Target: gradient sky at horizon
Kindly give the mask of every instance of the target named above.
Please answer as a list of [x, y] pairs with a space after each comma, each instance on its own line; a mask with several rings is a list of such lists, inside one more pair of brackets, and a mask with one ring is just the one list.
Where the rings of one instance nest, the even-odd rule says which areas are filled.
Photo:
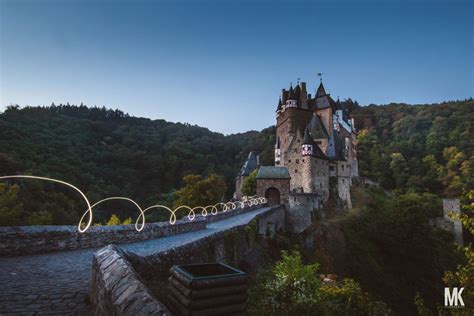
[[335, 97], [345, 98], [350, 97], [362, 104], [400, 102], [417, 104], [469, 98], [474, 95], [473, 71], [474, 9], [472, 1], [455, 0], [395, 1], [252, 1], [98, 1], [58, 0], [54, 1], [0, 0], [0, 111], [10, 104], [29, 105], [46, 105], [64, 103], [93, 105], [119, 109], [132, 115], [195, 124], [226, 134], [264, 128], [275, 123], [274, 111], [281, 89], [300, 78], [307, 83], [309, 92], [314, 93], [318, 81], [316, 74], [321, 71], [326, 89]]

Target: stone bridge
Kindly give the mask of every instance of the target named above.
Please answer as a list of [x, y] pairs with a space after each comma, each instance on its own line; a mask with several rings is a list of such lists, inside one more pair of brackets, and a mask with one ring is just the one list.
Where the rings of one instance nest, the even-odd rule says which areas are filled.
[[[110, 302], [101, 301], [107, 293], [97, 293], [108, 290], [93, 277], [100, 271], [93, 271], [92, 264], [95, 253], [103, 254], [104, 250], [98, 253], [99, 247], [112, 243], [133, 256], [135, 261], [150, 262], [148, 266], [141, 264], [141, 268], [147, 267], [151, 273], [167, 272], [171, 265], [204, 261], [222, 260], [237, 262], [240, 257], [251, 251], [254, 245], [249, 235], [254, 234], [257, 238], [277, 230], [284, 230], [285, 207], [278, 205], [233, 210], [223, 214], [197, 218], [193, 221], [181, 220], [174, 225], [167, 223], [157, 223], [147, 224], [147, 228], [141, 232], [136, 232], [132, 226], [93, 227], [84, 234], [78, 234], [74, 227], [63, 226], [57, 227], [0, 227], [0, 281], [2, 288], [0, 295], [0, 315], [18, 314], [31, 315], [41, 314], [76, 315], [87, 315], [92, 313], [90, 301], [94, 303], [95, 314], [112, 312], [105, 310]], [[89, 294], [91, 286], [94, 292], [91, 298]], [[98, 265], [94, 264], [94, 269], [98, 269]], [[98, 262], [97, 256], [93, 261]], [[30, 255], [19, 256], [26, 253]]]

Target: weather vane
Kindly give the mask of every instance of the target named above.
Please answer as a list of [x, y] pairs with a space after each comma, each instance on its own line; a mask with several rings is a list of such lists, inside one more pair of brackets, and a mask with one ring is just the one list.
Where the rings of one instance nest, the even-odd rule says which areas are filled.
[[322, 82], [322, 76], [323, 74], [322, 73], [318, 73], [317, 75], [320, 79], [321, 84]]

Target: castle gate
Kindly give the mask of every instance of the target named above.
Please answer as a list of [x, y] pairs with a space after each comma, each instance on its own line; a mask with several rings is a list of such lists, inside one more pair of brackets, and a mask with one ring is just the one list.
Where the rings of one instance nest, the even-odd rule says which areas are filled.
[[268, 203], [269, 206], [277, 205], [281, 204], [280, 196], [280, 192], [277, 188], [273, 187], [269, 187], [265, 192], [265, 198], [267, 199]]

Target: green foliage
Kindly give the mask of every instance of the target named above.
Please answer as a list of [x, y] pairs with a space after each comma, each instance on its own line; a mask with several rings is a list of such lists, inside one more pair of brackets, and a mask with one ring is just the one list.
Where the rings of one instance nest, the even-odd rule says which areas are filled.
[[[466, 306], [461, 310], [451, 310], [451, 315], [474, 315], [474, 248], [472, 243], [469, 243], [464, 246], [460, 246], [458, 250], [462, 253], [464, 261], [463, 264], [458, 265], [455, 271], [447, 271], [444, 275], [443, 280], [447, 287], [465, 287], [462, 296]], [[463, 225], [464, 230], [470, 234], [471, 236], [474, 235], [474, 190], [466, 194], [465, 200], [464, 214], [459, 216], [451, 215], [456, 219], [460, 219]]]
[[[271, 164], [273, 160], [273, 148], [275, 141], [275, 128], [271, 127], [263, 130], [225, 136], [194, 125], [132, 117], [118, 110], [65, 105], [47, 107], [8, 107], [0, 116], [0, 175], [21, 174], [31, 174], [56, 178], [72, 183], [85, 192], [92, 202], [111, 196], [128, 196], [143, 205], [162, 204], [172, 206], [174, 201], [174, 191], [183, 185], [182, 179], [185, 174], [198, 174], [205, 177], [211, 174], [223, 175], [227, 189], [225, 193], [227, 200], [232, 196], [235, 176], [250, 151], [259, 152], [262, 164]], [[75, 191], [61, 185], [27, 179], [14, 181], [21, 184], [21, 191], [18, 195], [19, 202], [23, 204], [24, 211], [22, 216], [4, 216], [10, 220], [3, 225], [26, 224], [28, 216], [35, 212], [43, 211], [52, 213], [53, 224], [76, 224], [87, 207]], [[112, 210], [122, 218], [135, 217], [137, 212], [134, 206], [123, 201], [110, 201], [100, 206], [94, 216], [94, 222], [106, 223]], [[160, 212], [152, 212], [149, 217], [151, 221], [167, 220]]]
[[260, 274], [258, 284], [250, 290], [249, 315], [367, 315], [373, 313], [376, 308], [367, 293], [363, 292], [358, 283], [350, 279], [345, 279], [341, 282], [322, 282], [317, 272], [319, 264], [303, 264], [300, 253], [296, 251], [289, 253], [282, 251], [282, 260], [276, 263], [271, 272], [266, 274]]
[[112, 214], [110, 218], [107, 223], [107, 226], [120, 225], [121, 223], [120, 219], [116, 214]]
[[245, 195], [250, 196], [252, 196], [256, 194], [257, 182], [256, 178], [258, 171], [257, 169], [256, 169], [247, 176], [244, 180], [242, 186], [242, 191]]
[[209, 175], [208, 177], [203, 179], [201, 176], [191, 174], [186, 176], [183, 178], [184, 186], [174, 193], [176, 197], [174, 205], [175, 208], [182, 205], [186, 205], [191, 207], [200, 206], [204, 206], [214, 204], [223, 200], [226, 189], [226, 184], [223, 177], [213, 174]]
[[47, 211], [38, 211], [40, 212], [35, 212], [28, 216], [27, 220], [27, 224], [30, 225], [52, 225], [53, 223], [53, 217], [51, 213]]
[[11, 186], [1, 183], [0, 184], [0, 226], [4, 226], [19, 225], [21, 222], [21, 218], [23, 211], [23, 207], [22, 203], [18, 201], [18, 197], [19, 187], [16, 185]]
[[349, 265], [349, 275], [360, 282], [364, 289], [373, 294], [376, 298], [385, 302], [398, 314], [414, 314], [417, 308], [414, 303], [414, 298], [417, 293], [426, 300], [422, 305], [432, 311], [436, 311], [436, 304], [442, 302], [443, 286], [441, 279], [445, 271], [455, 267], [460, 258], [456, 253], [452, 235], [448, 232], [429, 226], [429, 219], [441, 215], [441, 200], [436, 195], [425, 193], [408, 193], [399, 196], [387, 197], [374, 193], [372, 200], [360, 210], [360, 215], [351, 217], [342, 225], [346, 242], [347, 256], [351, 261]]
[[474, 117], [474, 100], [469, 100], [427, 105], [420, 105], [414, 106], [403, 104], [391, 104], [383, 106], [372, 105], [365, 107], [356, 107], [351, 114], [355, 119], [357, 128], [360, 129], [357, 138], [359, 166], [361, 175], [377, 181], [386, 189], [394, 189], [400, 192], [429, 192], [450, 197], [458, 197], [473, 189], [474, 179]]
[[131, 217], [129, 217], [125, 219], [122, 224], [124, 225], [128, 225], [132, 224], [132, 220]]

